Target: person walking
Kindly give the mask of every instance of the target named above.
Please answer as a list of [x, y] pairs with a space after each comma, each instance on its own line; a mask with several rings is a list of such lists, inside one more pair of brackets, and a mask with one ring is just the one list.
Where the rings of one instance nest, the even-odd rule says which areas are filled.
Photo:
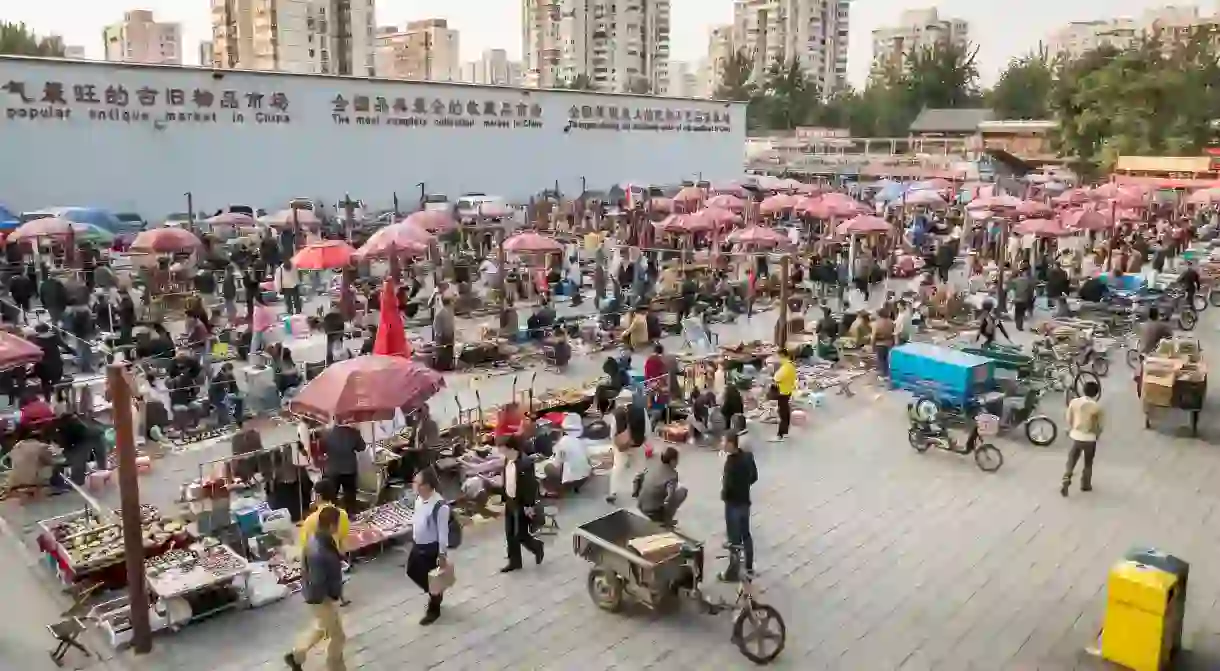
[[1087, 492], [1092, 490], [1091, 479], [1097, 441], [1102, 431], [1104, 418], [1103, 411], [1098, 401], [1100, 390], [1098, 382], [1089, 380], [1084, 384], [1083, 395], [1072, 400], [1067, 407], [1067, 422], [1069, 429], [1069, 437], [1072, 441], [1060, 490], [1061, 496], [1068, 497], [1074, 471], [1077, 463], [1083, 454], [1084, 463], [1081, 478], [1081, 491]]
[[325, 477], [335, 484], [336, 492], [340, 497], [341, 506], [350, 514], [355, 514], [357, 505], [358, 461], [357, 453], [365, 451], [367, 445], [359, 431], [354, 426], [338, 425], [329, 429], [321, 441], [322, 450], [325, 455], [324, 472]]
[[285, 260], [276, 271], [275, 282], [283, 297], [288, 315], [302, 314], [302, 306], [300, 294], [300, 273], [293, 265], [291, 260]]
[[533, 461], [523, 458], [519, 436], [509, 437], [501, 449], [506, 460], [504, 474], [505, 518], [505, 533], [508, 562], [500, 571], [506, 573], [520, 570], [523, 566], [521, 551], [522, 545], [533, 554], [537, 564], [541, 564], [544, 557], [544, 544], [530, 533], [535, 506], [539, 499], [539, 490]]
[[430, 625], [440, 617], [443, 594], [433, 594], [429, 582], [431, 572], [448, 561], [450, 507], [439, 493], [439, 482], [434, 469], [425, 469], [414, 476], [414, 488], [417, 495], [413, 518], [413, 545], [408, 557], [406, 570], [408, 577], [428, 595], [427, 609], [419, 624], [425, 626]]
[[[743, 431], [729, 429], [724, 439], [725, 456], [723, 469], [721, 498], [724, 504], [726, 534], [729, 544], [741, 547], [741, 554], [730, 552], [730, 562], [726, 571], [720, 576], [723, 581], [732, 582], [739, 580], [741, 567], [737, 560], [744, 561], [746, 573], [753, 573], [754, 549], [749, 524], [751, 502], [750, 489], [758, 480], [756, 464], [752, 453], [743, 449], [741, 442]], [[744, 425], [744, 417], [733, 423]]]
[[612, 419], [613, 463], [610, 475], [610, 490], [606, 498], [607, 503], [614, 505], [617, 499], [617, 494], [632, 483], [632, 477], [628, 472], [634, 468], [635, 456], [646, 441], [648, 430], [648, 419], [646, 410], [641, 405], [634, 402], [634, 395], [630, 389], [622, 388], [614, 400]]
[[311, 612], [313, 619], [311, 626], [302, 634], [293, 650], [284, 656], [284, 661], [291, 671], [302, 671], [304, 662], [310, 650], [323, 641], [327, 640], [326, 657], [327, 671], [346, 671], [344, 652], [346, 637], [339, 609], [343, 596], [342, 560], [334, 535], [339, 523], [339, 510], [333, 507], [325, 507], [319, 512], [316, 531], [304, 550], [302, 570], [302, 595]]
[[1032, 312], [1035, 294], [1035, 285], [1034, 280], [1028, 267], [1023, 267], [1012, 280], [1011, 287], [1013, 294], [1013, 314], [1016, 327], [1019, 332], [1024, 330], [1025, 317]]
[[780, 361], [779, 366], [774, 376], [772, 394], [777, 403], [778, 421], [778, 432], [771, 442], [780, 442], [784, 441], [789, 431], [791, 418], [791, 398], [795, 390], [797, 375], [796, 369], [786, 348], [781, 348], [778, 353]]

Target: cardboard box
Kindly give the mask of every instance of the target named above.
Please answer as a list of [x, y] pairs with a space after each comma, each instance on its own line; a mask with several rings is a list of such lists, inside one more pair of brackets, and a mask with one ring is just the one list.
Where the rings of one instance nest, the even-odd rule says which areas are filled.
[[1166, 374], [1150, 374], [1145, 371], [1141, 392], [1141, 397], [1145, 405], [1164, 407], [1171, 407], [1175, 379], [1172, 373]]
[[682, 538], [673, 533], [663, 533], [629, 540], [628, 546], [647, 560], [654, 563], [664, 562], [678, 555], [684, 542]]

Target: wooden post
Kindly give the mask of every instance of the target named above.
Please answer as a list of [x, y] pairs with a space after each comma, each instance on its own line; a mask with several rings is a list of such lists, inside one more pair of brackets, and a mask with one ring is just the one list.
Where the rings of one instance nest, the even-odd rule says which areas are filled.
[[776, 329], [776, 347], [785, 348], [788, 337], [788, 291], [790, 271], [790, 255], [786, 253], [781, 259], [780, 272], [780, 293], [779, 322]]
[[997, 255], [997, 299], [996, 304], [1001, 315], [1006, 312], [1007, 306], [1007, 298], [1006, 294], [1004, 266], [1007, 261], [1007, 254], [1009, 231], [1007, 217], [1001, 220], [1001, 225], [999, 247]]
[[132, 411], [131, 391], [124, 365], [117, 363], [107, 366], [107, 377], [119, 463], [120, 515], [123, 526], [123, 538], [130, 610], [130, 620], [133, 632], [132, 646], [137, 655], [151, 652], [152, 643], [144, 569], [144, 552]]
[[350, 195], [345, 194], [343, 205], [344, 209], [344, 227], [346, 240], [350, 243], [352, 240], [352, 232], [354, 228], [354, 202], [350, 199]]
[[498, 270], [498, 277], [500, 284], [500, 288], [498, 292], [498, 307], [499, 321], [495, 330], [503, 337], [502, 328], [507, 311], [506, 296], [508, 289], [506, 266], [506, 256], [504, 245], [506, 234], [506, 227], [500, 226], [498, 232], [497, 258]]

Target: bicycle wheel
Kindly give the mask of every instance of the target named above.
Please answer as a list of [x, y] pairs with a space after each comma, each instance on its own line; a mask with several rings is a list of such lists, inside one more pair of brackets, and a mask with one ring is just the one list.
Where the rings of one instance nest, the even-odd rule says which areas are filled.
[[1140, 352], [1136, 348], [1126, 349], [1125, 355], [1125, 359], [1128, 366], [1132, 369], [1138, 368], [1141, 358]]
[[1180, 328], [1185, 331], [1192, 331], [1196, 326], [1198, 319], [1198, 315], [1193, 308], [1188, 308], [1180, 311], [1177, 322]]
[[1092, 371], [1099, 376], [1106, 376], [1110, 369], [1110, 364], [1108, 357], [1095, 354], [1092, 359], [1091, 364]]
[[1208, 292], [1208, 301], [1210, 305], [1220, 307], [1220, 291], [1213, 290]]
[[999, 449], [990, 444], [983, 444], [976, 448], [974, 456], [977, 466], [982, 470], [989, 473], [997, 471], [1003, 464], [1003, 456]]
[[1193, 307], [1198, 313], [1206, 310], [1209, 305], [1212, 292], [1207, 290], [1203, 293], [1198, 293], [1194, 296], [1193, 303]]
[[732, 638], [742, 655], [755, 664], [764, 665], [774, 660], [784, 649], [786, 642], [786, 625], [782, 617], [774, 607], [763, 604], [752, 604], [741, 610], [734, 623]]
[[1028, 440], [1033, 444], [1037, 446], [1044, 447], [1053, 443], [1057, 437], [1058, 428], [1056, 423], [1051, 419], [1044, 415], [1037, 415], [1027, 420], [1025, 424], [1025, 434]]
[[915, 429], [910, 429], [908, 432], [908, 440], [911, 446], [920, 453], [926, 452], [929, 447], [928, 441]]
[[1084, 385], [1089, 381], [1096, 382], [1099, 395], [1101, 390], [1101, 379], [1097, 374], [1091, 371], [1083, 370], [1078, 370], [1071, 383], [1071, 389], [1075, 396], [1084, 396]]

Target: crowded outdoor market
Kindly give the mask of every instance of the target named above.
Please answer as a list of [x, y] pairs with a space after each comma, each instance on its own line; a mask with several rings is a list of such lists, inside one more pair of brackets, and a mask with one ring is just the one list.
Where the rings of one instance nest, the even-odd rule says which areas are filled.
[[[1089, 186], [1060, 171], [1031, 173], [1015, 195], [989, 183], [941, 179], [830, 184], [754, 175], [736, 183], [624, 184], [570, 198], [546, 191], [527, 204], [483, 203], [468, 212], [423, 207], [378, 221], [359, 219], [351, 206], [332, 217], [296, 200], [273, 213], [224, 211], [123, 236], [67, 212], [20, 222], [5, 234], [0, 366], [9, 408], [3, 412], [3, 498], [31, 509], [61, 501], [59, 514], [35, 521], [32, 543], [80, 609], [51, 627], [61, 661], [90, 627], [116, 648], [137, 644], [141, 626], [165, 637], [204, 618], [279, 601], [302, 590], [302, 550], [319, 510], [339, 507], [345, 572], [410, 543], [419, 480], [437, 484], [449, 508], [449, 547], [487, 524], [517, 524], [522, 546], [549, 535], [566, 500], [596, 496], [588, 482], [608, 474], [608, 503], [642, 513], [627, 520], [617, 511], [575, 529], [575, 552], [592, 563], [589, 591], [597, 607], [616, 611], [625, 597], [652, 605], [702, 579], [704, 547], [674, 526], [685, 494], [650, 495], [651, 478], [671, 450], [714, 452], [746, 435], [756, 450], [806, 431], [854, 395], [894, 394], [909, 399], [908, 444], [921, 453], [932, 447], [962, 455], [988, 476], [1004, 465], [1002, 435], [1040, 446], [1067, 441], [1062, 408], [1069, 400], [1103, 394], [1107, 376], [1134, 375], [1149, 429], [1184, 421], [1197, 436], [1208, 368], [1192, 329], [1220, 294], [1211, 292], [1220, 270], [1220, 188], [1159, 188], [1109, 182]], [[783, 650], [783, 616], [755, 598], [743, 576], [745, 604], [737, 625], [765, 632], [733, 640], [750, 661], [768, 662]], [[192, 458], [163, 498], [145, 486], [172, 460]], [[521, 511], [519, 463], [534, 473], [540, 494]], [[747, 577], [752, 554], [731, 550], [730, 569]], [[1012, 345], [1010, 333], [1027, 329], [1036, 334], [1030, 346]], [[423, 581], [446, 580], [434, 556]], [[580, 361], [601, 362], [597, 374], [582, 380]], [[142, 549], [142, 572], [132, 572], [132, 549]], [[746, 337], [741, 323], [766, 325]]]

